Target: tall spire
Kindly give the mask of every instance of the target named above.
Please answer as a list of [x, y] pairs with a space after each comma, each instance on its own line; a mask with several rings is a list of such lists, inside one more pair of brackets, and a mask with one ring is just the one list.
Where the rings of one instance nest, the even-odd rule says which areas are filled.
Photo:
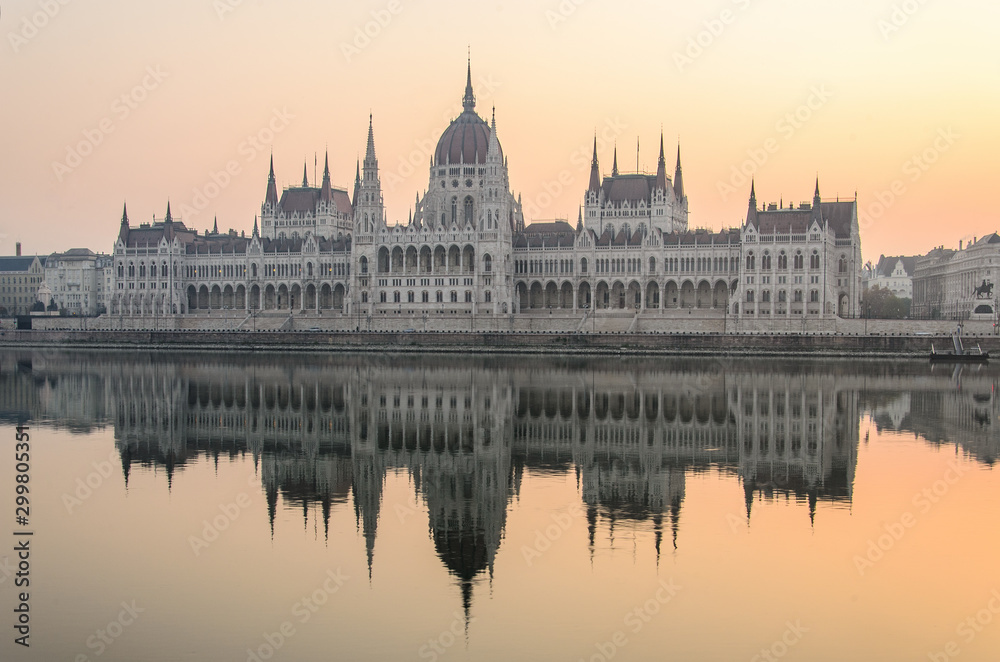
[[615, 145], [614, 156], [614, 160], [612, 174], [613, 177], [617, 177], [619, 174], [617, 160], [617, 148]]
[[259, 235], [258, 224], [258, 219], [256, 215], [255, 214], [254, 223], [252, 234], [252, 237], [258, 237]]
[[328, 204], [332, 202], [332, 190], [328, 158], [328, 151], [325, 155], [325, 161], [322, 184], [320, 200], [324, 203]]
[[467, 79], [467, 83], [463, 100], [463, 106], [465, 111], [474, 111], [476, 103], [471, 80], [471, 53], [468, 60]]
[[748, 205], [748, 210], [746, 219], [746, 223], [756, 225], [757, 221], [757, 204], [755, 192], [755, 183], [752, 178], [750, 197]]
[[165, 223], [171, 223], [173, 219], [172, 218], [170, 204], [169, 200], [168, 199], [167, 208], [165, 219]]
[[822, 226], [823, 220], [818, 175], [817, 176], [816, 181], [810, 221], [818, 223]]
[[681, 201], [685, 198], [681, 163], [681, 155], [680, 146], [678, 142], [676, 166], [674, 180], [674, 189], [677, 200]]
[[265, 205], [270, 205], [277, 206], [278, 202], [278, 197], [277, 193], [273, 162], [273, 152], [270, 158], [270, 166], [266, 196], [265, 201]]
[[663, 136], [662, 129], [661, 132], [660, 149], [659, 153], [656, 177], [656, 188], [663, 190], [666, 190], [666, 179], [665, 158]]
[[592, 164], [588, 191], [595, 192], [599, 191], [601, 185], [597, 151], [597, 141], [596, 132], [595, 132], [593, 152]]
[[123, 215], [121, 221], [123, 226], [128, 226], [129, 222], [129, 221], [127, 213], [127, 203], [123, 203]]
[[367, 145], [366, 152], [366, 161], [370, 158], [375, 158], [375, 152], [373, 132], [373, 114], [370, 113], [370, 123], [369, 128]]
[[303, 178], [302, 187], [307, 189], [308, 185], [307, 166], [307, 162], [304, 161], [304, 165]]
[[214, 216], [214, 221], [212, 233], [216, 235], [218, 234], [218, 231], [217, 216]]

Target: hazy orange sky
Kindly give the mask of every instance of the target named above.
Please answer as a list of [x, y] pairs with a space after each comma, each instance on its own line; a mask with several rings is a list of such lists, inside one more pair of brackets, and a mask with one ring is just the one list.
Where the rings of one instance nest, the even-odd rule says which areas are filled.
[[993, 200], [993, 162], [1000, 149], [999, 5], [984, 1], [886, 0], [720, 0], [702, 3], [563, 0], [474, 3], [395, 0], [333, 3], [314, 0], [176, 0], [165, 2], [17, 0], [0, 5], [4, 129], [0, 135], [0, 254], [12, 254], [17, 240], [27, 253], [45, 254], [78, 246], [110, 253], [125, 200], [134, 223], [164, 215], [167, 201], [189, 227], [249, 230], [265, 194], [268, 154], [273, 149], [279, 186], [300, 184], [305, 160], [312, 183], [317, 152], [320, 174], [327, 148], [334, 182], [350, 190], [371, 112], [390, 222], [405, 222], [415, 196], [427, 187], [429, 156], [448, 120], [459, 113], [469, 46], [479, 113], [487, 119], [493, 104], [514, 192], [523, 194], [527, 219], [576, 218], [587, 181], [594, 130], [602, 137], [601, 169], [609, 174], [616, 141], [622, 170], [639, 169], [655, 170], [660, 130], [665, 134], [670, 169], [680, 139], [691, 227], [737, 227], [745, 216], [750, 184], [738, 169], [754, 174], [759, 201], [809, 201], [817, 173], [823, 198], [858, 196], [863, 215], [862, 248], [866, 261], [885, 254], [914, 254], [1000, 229], [1000, 212]]

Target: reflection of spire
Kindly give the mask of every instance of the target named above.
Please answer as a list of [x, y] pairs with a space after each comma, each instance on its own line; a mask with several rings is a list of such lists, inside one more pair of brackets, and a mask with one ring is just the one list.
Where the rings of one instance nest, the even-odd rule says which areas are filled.
[[[659, 565], [661, 552], [662, 530], [662, 516], [658, 513], [653, 516], [654, 532], [654, 536], [657, 568]], [[676, 539], [675, 541], [675, 550], [676, 548]]]
[[754, 495], [753, 494], [754, 489], [753, 486], [748, 478], [744, 478], [743, 482], [744, 486], [745, 501], [748, 526], [750, 521], [752, 504]]
[[588, 533], [588, 544], [590, 555], [591, 565], [593, 565], [594, 552], [595, 548], [595, 538], [597, 523], [597, 511], [596, 506], [588, 504], [587, 511]]
[[809, 489], [808, 495], [809, 511], [811, 527], [814, 528], [818, 494], [816, 488]]
[[268, 507], [268, 512], [272, 541], [274, 536], [274, 529], [278, 491], [277, 481], [272, 484], [267, 484], [265, 488]]
[[679, 516], [681, 505], [679, 500], [675, 500], [671, 506], [671, 524], [673, 543], [673, 547], [676, 552], [677, 549], [677, 541], [679, 529]]
[[120, 453], [125, 486], [127, 492], [131, 468], [131, 447], [127, 444], [123, 444]]

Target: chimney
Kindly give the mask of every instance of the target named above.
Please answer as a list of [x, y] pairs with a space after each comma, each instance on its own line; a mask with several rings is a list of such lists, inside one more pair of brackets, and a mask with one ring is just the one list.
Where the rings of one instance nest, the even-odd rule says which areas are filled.
[[21, 256], [21, 243], [17, 241], [16, 246], [16, 256], [19, 257]]

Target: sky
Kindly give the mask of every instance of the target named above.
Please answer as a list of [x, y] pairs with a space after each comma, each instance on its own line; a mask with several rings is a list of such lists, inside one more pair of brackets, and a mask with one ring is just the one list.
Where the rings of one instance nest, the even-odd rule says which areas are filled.
[[810, 202], [817, 176], [823, 199], [858, 198], [864, 259], [876, 261], [880, 254], [919, 254], [1000, 230], [1000, 208], [993, 203], [994, 158], [1000, 151], [1000, 40], [996, 39], [1000, 4], [977, 0], [717, 0], [711, 2], [576, 0], [506, 0], [466, 4], [431, 0], [362, 0], [350, 3], [309, 0], [173, 0], [169, 2], [42, 0], [0, 0], [0, 114], [0, 255], [12, 255], [17, 241], [29, 255], [82, 247], [111, 252], [125, 202], [133, 224], [163, 217], [167, 205], [190, 228], [250, 231], [265, 195], [269, 155], [273, 153], [279, 187], [301, 184], [304, 167], [312, 184], [328, 153], [334, 185], [351, 190], [371, 114], [389, 223], [403, 222], [428, 184], [429, 160], [440, 135], [460, 110], [470, 52], [478, 113], [488, 120], [493, 108], [515, 195], [522, 195], [527, 221], [563, 218], [575, 223], [586, 189], [595, 134], [602, 173], [609, 175], [615, 148], [621, 171], [655, 171], [661, 131], [671, 175], [680, 143], [691, 227], [738, 228], [746, 216], [751, 177], [760, 203]]

